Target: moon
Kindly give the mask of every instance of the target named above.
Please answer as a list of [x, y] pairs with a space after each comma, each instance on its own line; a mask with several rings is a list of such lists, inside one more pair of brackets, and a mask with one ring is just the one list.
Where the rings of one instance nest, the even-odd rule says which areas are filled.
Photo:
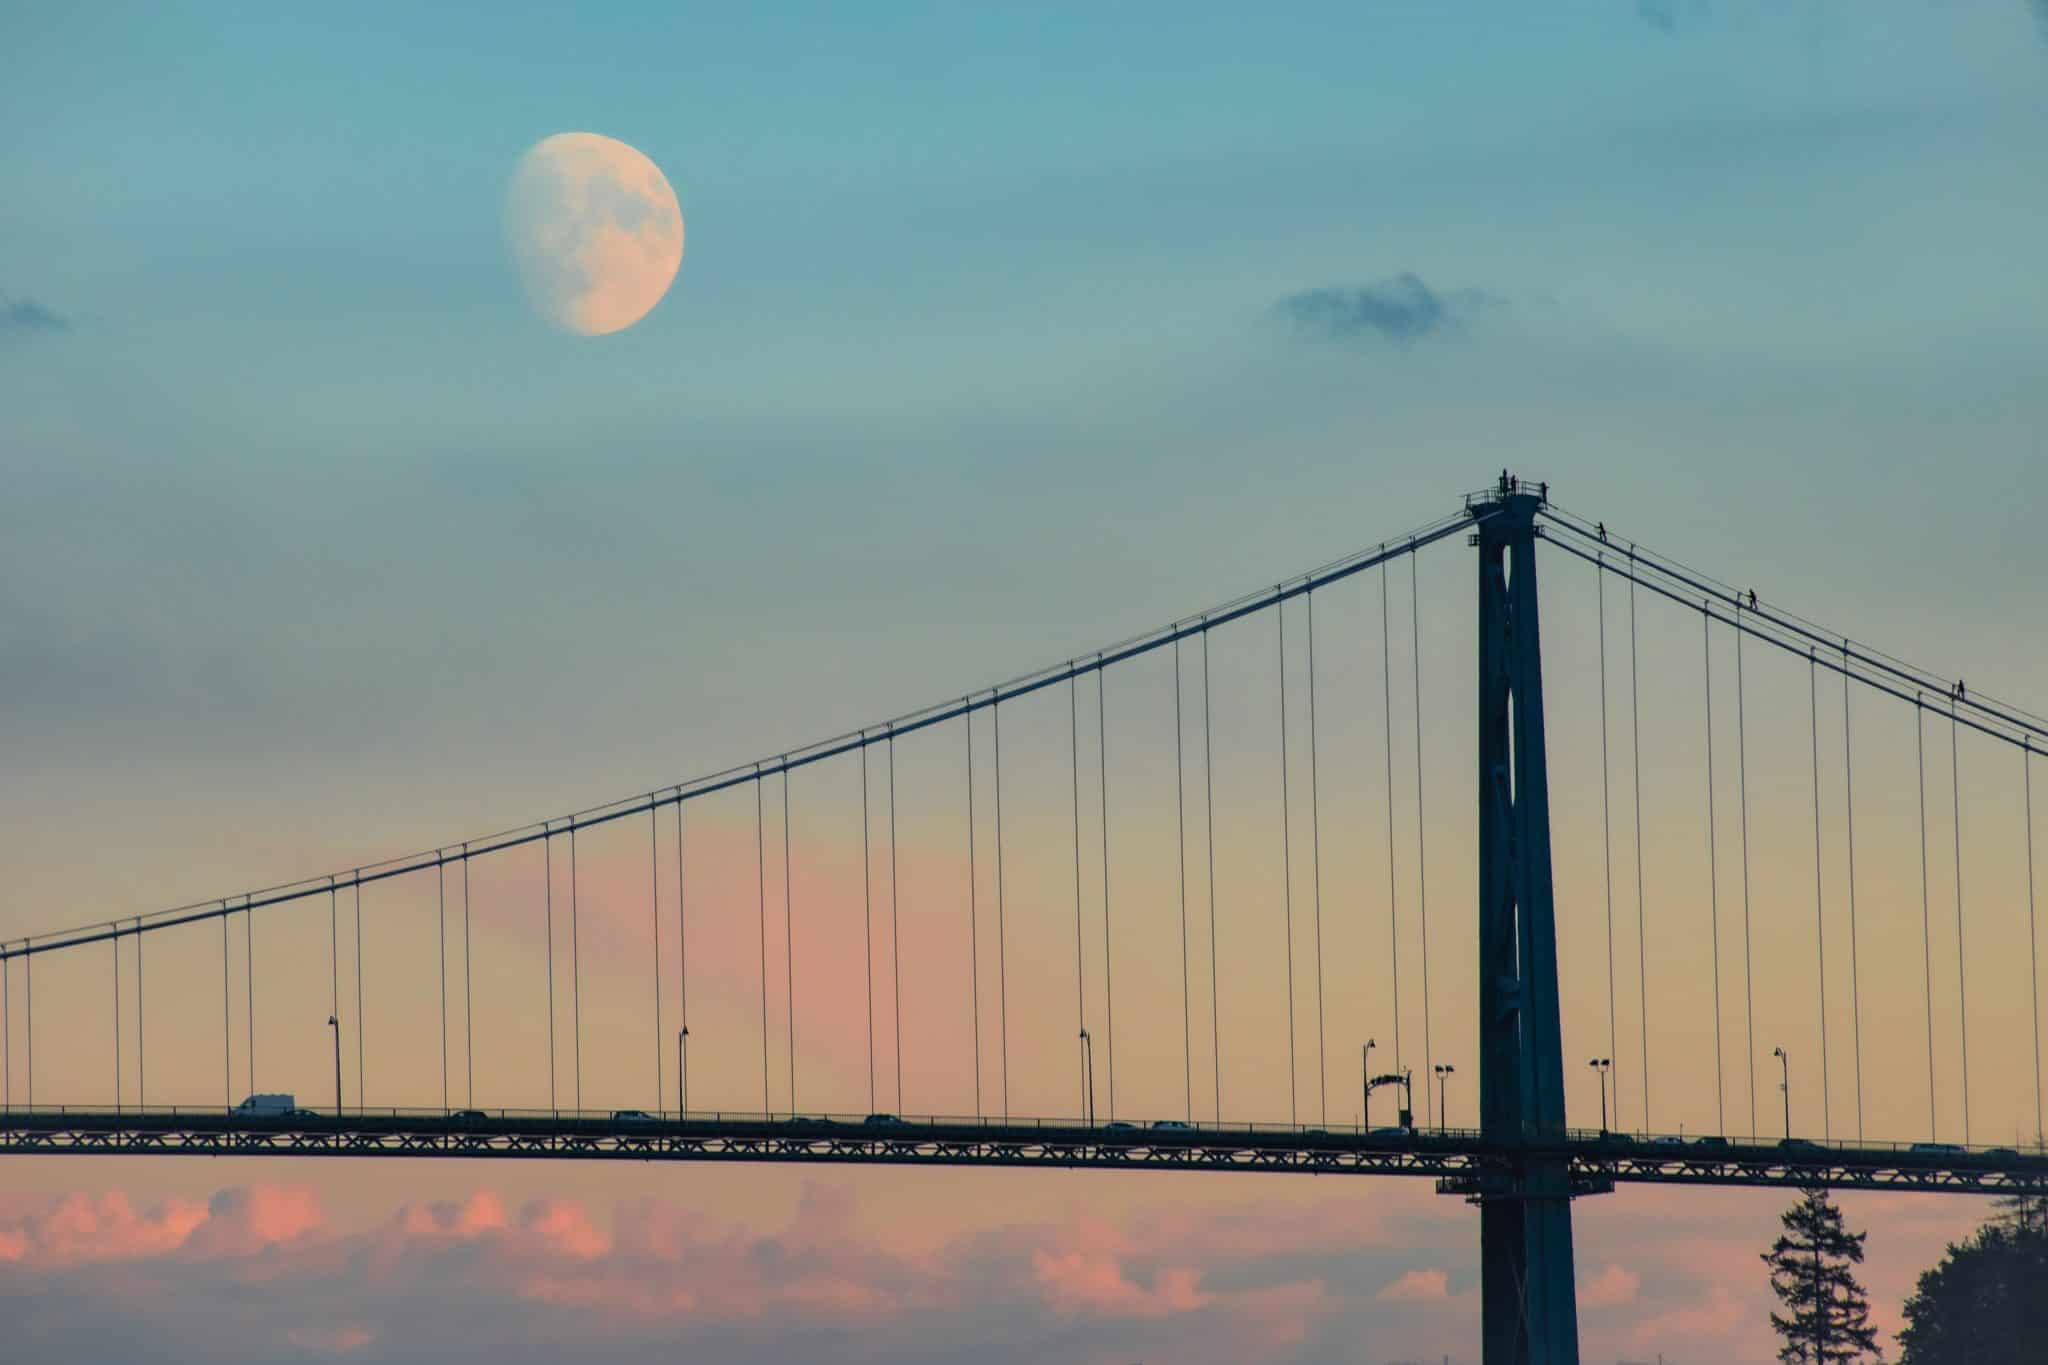
[[617, 333], [644, 318], [664, 297], [678, 272], [684, 249], [684, 220], [673, 188], [653, 161], [628, 143], [590, 132], [562, 132], [536, 143], [523, 154], [513, 175], [506, 201], [506, 235], [528, 297], [537, 313], [565, 330], [585, 336]]

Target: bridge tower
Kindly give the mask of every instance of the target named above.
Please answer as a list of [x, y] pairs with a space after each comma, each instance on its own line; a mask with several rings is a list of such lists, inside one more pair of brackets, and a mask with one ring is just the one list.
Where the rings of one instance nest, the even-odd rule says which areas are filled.
[[1536, 561], [1536, 514], [1544, 499], [1504, 474], [1497, 488], [1473, 503], [1479, 575], [1478, 739], [1480, 1102], [1482, 1139], [1506, 1158], [1476, 1181], [1451, 1191], [1470, 1195], [1481, 1208], [1483, 1359], [1487, 1365], [1579, 1365], [1569, 1163], [1554, 1143], [1566, 1130], [1552, 875]]

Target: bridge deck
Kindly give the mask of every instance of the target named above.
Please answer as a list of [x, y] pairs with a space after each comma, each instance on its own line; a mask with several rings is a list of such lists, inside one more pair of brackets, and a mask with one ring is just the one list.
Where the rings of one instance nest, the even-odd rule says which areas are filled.
[[482, 1111], [376, 1111], [263, 1117], [194, 1109], [106, 1111], [65, 1108], [0, 1112], [0, 1154], [52, 1154], [472, 1158], [774, 1162], [1172, 1170], [1248, 1170], [1436, 1177], [1448, 1193], [1477, 1193], [1516, 1156], [1559, 1153], [1569, 1157], [1577, 1187], [1590, 1194], [1623, 1182], [1734, 1186], [1825, 1186], [1993, 1194], [2048, 1185], [2048, 1156], [2005, 1148], [1763, 1141], [1573, 1131], [1519, 1143], [1491, 1142], [1473, 1130], [1324, 1129], [1283, 1125], [1086, 1124], [1068, 1120], [991, 1120], [941, 1117], [855, 1117]]

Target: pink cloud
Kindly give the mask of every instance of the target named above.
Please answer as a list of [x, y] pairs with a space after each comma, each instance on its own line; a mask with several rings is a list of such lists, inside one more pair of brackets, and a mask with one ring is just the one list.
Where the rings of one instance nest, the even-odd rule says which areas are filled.
[[1447, 1272], [1439, 1269], [1415, 1269], [1406, 1272], [1381, 1290], [1375, 1297], [1385, 1302], [1440, 1302], [1449, 1299]]
[[1634, 1301], [1640, 1288], [1641, 1280], [1639, 1275], [1616, 1264], [1610, 1264], [1590, 1281], [1581, 1283], [1578, 1288], [1578, 1301], [1582, 1308], [1609, 1307]]
[[339, 1355], [355, 1352], [371, 1344], [375, 1339], [373, 1334], [361, 1326], [348, 1325], [334, 1328], [299, 1327], [290, 1329], [286, 1335], [290, 1344], [301, 1350], [316, 1354]]

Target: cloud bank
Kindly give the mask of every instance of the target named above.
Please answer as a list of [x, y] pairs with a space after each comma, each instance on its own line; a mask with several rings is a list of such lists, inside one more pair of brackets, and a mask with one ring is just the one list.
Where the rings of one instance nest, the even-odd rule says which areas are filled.
[[1405, 347], [1428, 338], [1455, 334], [1498, 300], [1482, 290], [1438, 291], [1411, 272], [1405, 272], [1392, 278], [1361, 286], [1316, 288], [1287, 295], [1275, 307], [1298, 335], [1312, 340], [1343, 342], [1377, 338]]
[[70, 331], [70, 322], [35, 300], [0, 292], [0, 334], [32, 334]]

